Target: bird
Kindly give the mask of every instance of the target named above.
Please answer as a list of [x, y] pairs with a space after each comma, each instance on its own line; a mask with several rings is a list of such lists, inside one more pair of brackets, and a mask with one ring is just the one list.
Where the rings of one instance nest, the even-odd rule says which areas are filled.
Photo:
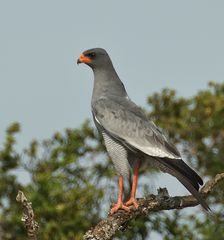
[[[199, 189], [203, 182], [202, 178], [190, 167], [183, 161], [180, 153], [174, 145], [170, 142], [156, 125], [146, 115], [144, 111], [131, 100], [126, 91], [124, 84], [120, 79], [107, 52], [102, 48], [93, 48], [83, 52], [77, 60], [77, 64], [83, 63], [87, 65], [93, 70], [94, 78], [94, 83], [91, 102], [91, 106], [93, 118], [96, 127], [103, 138], [106, 149], [113, 163], [119, 178], [118, 184], [119, 186], [117, 203], [113, 204], [109, 214], [113, 214], [122, 209], [128, 213], [132, 205], [136, 209], [140, 206], [136, 197], [136, 192], [140, 167], [147, 165], [159, 168], [162, 171], [171, 175], [181, 182], [185, 187], [197, 200], [205, 210], [209, 211], [210, 209], [208, 205], [200, 194]], [[132, 181], [130, 197], [126, 203], [123, 199], [124, 189], [124, 179], [129, 177], [132, 176]]]

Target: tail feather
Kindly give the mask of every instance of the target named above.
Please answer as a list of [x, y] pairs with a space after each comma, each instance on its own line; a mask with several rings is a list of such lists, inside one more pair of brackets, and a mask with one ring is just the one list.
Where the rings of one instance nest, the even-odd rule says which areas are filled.
[[198, 201], [206, 211], [211, 211], [208, 205], [202, 197], [198, 191], [199, 190], [199, 186], [203, 184], [203, 182], [200, 176], [186, 164], [181, 160], [163, 158], [159, 158], [157, 159], [166, 169], [166, 171], [178, 179], [188, 190]]
[[195, 189], [199, 190], [200, 185], [203, 185], [203, 181], [199, 175], [192, 169], [182, 160], [180, 159], [172, 159], [164, 158], [164, 162], [165, 162], [174, 169], [180, 173], [188, 179], [188, 181], [190, 181], [195, 188]]

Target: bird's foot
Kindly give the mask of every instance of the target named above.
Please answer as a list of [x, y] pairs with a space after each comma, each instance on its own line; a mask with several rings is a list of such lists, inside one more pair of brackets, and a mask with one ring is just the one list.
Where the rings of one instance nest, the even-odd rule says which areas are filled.
[[119, 209], [123, 209], [124, 211], [129, 212], [130, 210], [124, 203], [120, 202], [116, 203], [114, 203], [113, 206], [110, 211], [110, 214], [112, 214], [116, 213]]
[[137, 209], [139, 206], [139, 205], [136, 198], [132, 197], [130, 197], [130, 199], [124, 204], [127, 206], [135, 205], [133, 206]]

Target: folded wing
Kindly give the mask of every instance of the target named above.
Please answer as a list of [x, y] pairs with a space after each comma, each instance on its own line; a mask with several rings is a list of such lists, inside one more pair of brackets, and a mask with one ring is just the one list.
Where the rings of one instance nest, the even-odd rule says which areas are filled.
[[148, 155], [155, 157], [165, 157], [173, 159], [181, 159], [180, 154], [176, 148], [166, 140], [166, 139], [158, 129], [153, 122], [149, 121], [146, 117], [143, 111], [132, 102], [128, 100], [113, 98], [101, 98], [93, 104], [92, 109], [95, 120], [101, 127], [115, 138], [119, 139], [121, 141], [125, 144], [139, 150]]

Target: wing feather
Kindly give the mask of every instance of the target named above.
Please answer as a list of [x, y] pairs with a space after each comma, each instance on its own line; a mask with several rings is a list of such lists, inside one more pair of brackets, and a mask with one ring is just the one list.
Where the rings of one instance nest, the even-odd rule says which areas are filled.
[[142, 109], [129, 100], [109, 97], [111, 98], [102, 97], [92, 104], [92, 109], [95, 120], [102, 128], [114, 137], [124, 142], [124, 144], [130, 145], [134, 148], [139, 150], [148, 155], [156, 157], [164, 157], [176, 159], [181, 159], [180, 154], [176, 148], [166, 140], [166, 139], [158, 129], [153, 122], [148, 120]]

